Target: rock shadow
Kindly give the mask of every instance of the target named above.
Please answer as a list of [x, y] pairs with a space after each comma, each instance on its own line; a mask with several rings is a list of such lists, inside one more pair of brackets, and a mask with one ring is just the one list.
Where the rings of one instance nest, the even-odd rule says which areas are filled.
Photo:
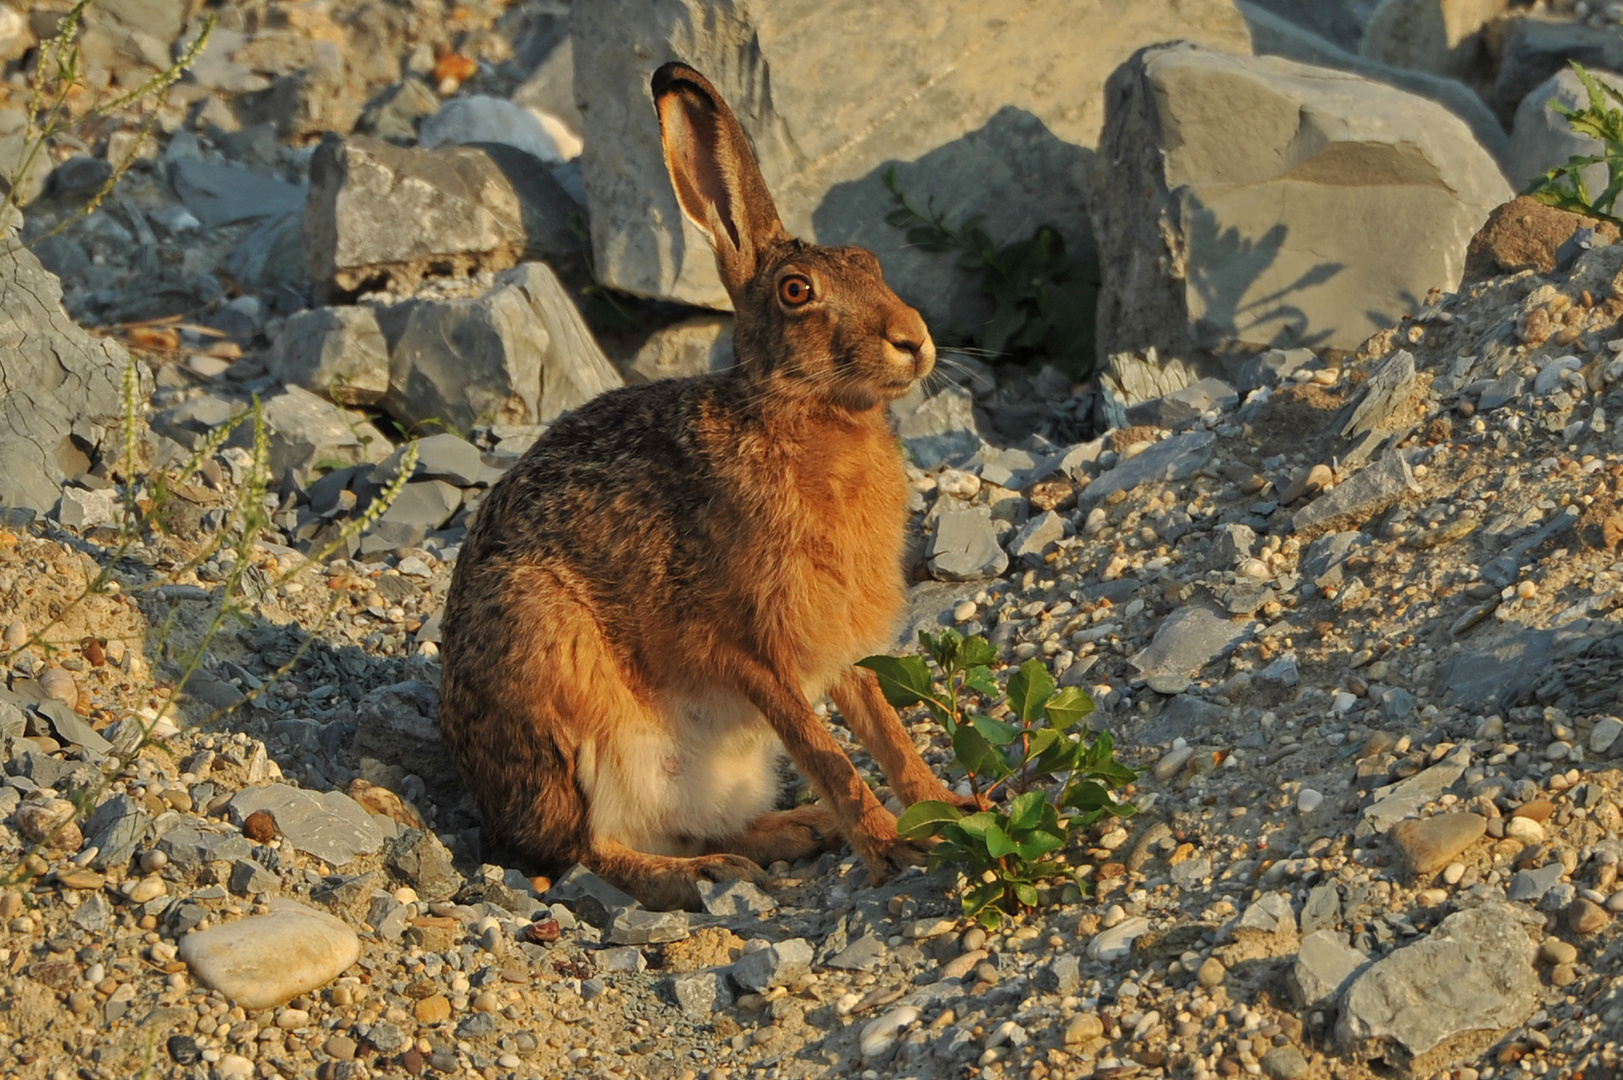
[[[997, 111], [984, 125], [911, 160], [887, 160], [862, 177], [834, 185], [811, 214], [816, 242], [827, 245], [860, 245], [878, 254], [889, 283], [901, 298], [919, 308], [933, 325], [978, 326], [991, 316], [991, 307], [978, 291], [979, 275], [958, 266], [955, 252], [928, 252], [909, 242], [906, 232], [885, 221], [897, 204], [883, 179], [890, 169], [912, 206], [921, 212], [942, 214], [950, 228], [959, 229], [968, 218], [981, 217], [980, 226], [997, 246], [1030, 238], [1039, 226], [1049, 224], [1058, 230], [1074, 263], [1096, 263], [1095, 243], [1085, 206], [1095, 151], [1058, 138], [1036, 114], [1010, 105]], [[1091, 326], [1091, 311], [1076, 323]]]
[[[1306, 266], [1287, 281], [1278, 280], [1291, 271], [1278, 265], [1288, 257], [1289, 225], [1277, 222], [1258, 238], [1244, 237], [1236, 226], [1222, 227], [1216, 212], [1191, 193], [1182, 196], [1189, 265], [1188, 283], [1200, 310], [1191, 312], [1194, 345], [1218, 353], [1239, 343], [1272, 348], [1318, 347], [1335, 334], [1337, 327], [1310, 329], [1311, 317], [1301, 301], [1301, 293], [1330, 283], [1346, 266], [1325, 259]], [[1371, 316], [1374, 330], [1388, 324]]]

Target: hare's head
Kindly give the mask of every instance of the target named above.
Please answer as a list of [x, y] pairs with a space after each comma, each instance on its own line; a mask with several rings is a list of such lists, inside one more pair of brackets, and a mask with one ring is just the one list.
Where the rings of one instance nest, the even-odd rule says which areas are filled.
[[707, 234], [736, 313], [735, 351], [748, 376], [771, 382], [785, 392], [860, 411], [900, 396], [932, 369], [936, 352], [922, 318], [887, 287], [874, 254], [858, 247], [821, 247], [797, 240], [785, 231], [739, 122], [708, 80], [686, 65], [672, 61], [655, 72], [652, 83], [666, 162], [682, 212]]

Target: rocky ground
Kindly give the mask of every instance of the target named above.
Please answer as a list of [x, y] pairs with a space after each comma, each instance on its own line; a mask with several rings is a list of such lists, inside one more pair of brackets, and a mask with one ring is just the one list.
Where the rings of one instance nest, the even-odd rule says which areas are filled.
[[[439, 612], [466, 525], [489, 487], [560, 413], [614, 384], [727, 365], [727, 317], [675, 306], [705, 285], [686, 278], [608, 311], [581, 244], [582, 181], [562, 5], [222, 4], [218, 44], [163, 103], [153, 152], [97, 211], [47, 238], [103, 176], [127, 126], [54, 145], [21, 227], [39, 257], [11, 252], [0, 276], [0, 417], [0, 761], [0, 1074], [9, 1077], [819, 1077], [1301, 1077], [1596, 1078], [1623, 1075], [1623, 625], [1623, 251], [1612, 228], [1514, 202], [1499, 209], [1470, 248], [1432, 256], [1467, 273], [1458, 292], [1433, 291], [1354, 348], [1245, 350], [1216, 377], [1178, 365], [1175, 393], [1132, 393], [1155, 357], [1113, 358], [1113, 384], [945, 354], [942, 376], [894, 410], [914, 489], [909, 625], [987, 634], [1002, 678], [1032, 656], [1100, 703], [1095, 719], [1143, 775], [1126, 793], [1140, 813], [1079, 838], [1067, 853], [1089, 887], [1054, 889], [1038, 911], [990, 933], [961, 917], [953, 874], [912, 872], [875, 887], [852, 856], [770, 867], [771, 885], [710, 890], [702, 913], [650, 913], [590, 874], [496, 864], [436, 735]], [[1496, 72], [1452, 72], [1503, 113], [1617, 12], [1561, 3], [1533, 13], [1559, 49], [1516, 22]], [[198, 30], [201, 8], [106, 2], [120, 17], [87, 24], [87, 54], [111, 86], [148, 74], [140, 60]], [[17, 76], [59, 6], [0, 8], [0, 50]], [[136, 461], [124, 460], [119, 383], [128, 347], [138, 357]], [[948, 741], [923, 715], [905, 717], [925, 758], [948, 775]], [[265, 431], [208, 440], [259, 402]], [[836, 735], [887, 798], [877, 768], [828, 710]], [[23, 87], [13, 77], [0, 125], [3, 154]], [[1175, 50], [1140, 72], [1175, 87]], [[1171, 168], [1141, 181], [1158, 198], [1175, 186]], [[151, 526], [123, 528], [125, 491]], [[428, 201], [368, 197], [380, 181]], [[609, 269], [656, 279], [677, 267]], [[1324, 311], [1365, 303], [1343, 290]], [[41, 372], [91, 372], [60, 386]]]

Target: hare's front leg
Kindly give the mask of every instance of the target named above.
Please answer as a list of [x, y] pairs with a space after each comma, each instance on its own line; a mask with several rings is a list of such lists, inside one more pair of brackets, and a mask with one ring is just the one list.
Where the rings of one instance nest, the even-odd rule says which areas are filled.
[[973, 800], [961, 798], [950, 791], [923, 760], [903, 726], [895, 710], [884, 697], [874, 671], [853, 666], [830, 688], [829, 693], [856, 739], [866, 747], [880, 766], [891, 786], [904, 805], [910, 806], [918, 801], [939, 800], [978, 810]]
[[876, 884], [908, 865], [923, 865], [926, 849], [897, 835], [895, 819], [879, 802], [799, 689], [777, 673], [788, 668], [773, 666], [748, 656], [738, 656], [725, 666], [737, 686], [763, 714], [793, 761], [810, 780], [815, 791], [832, 812]]

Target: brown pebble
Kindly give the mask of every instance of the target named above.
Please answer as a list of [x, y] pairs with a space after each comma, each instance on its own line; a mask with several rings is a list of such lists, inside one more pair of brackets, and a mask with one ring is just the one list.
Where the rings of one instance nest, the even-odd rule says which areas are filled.
[[401, 1064], [411, 1076], [422, 1076], [427, 1066], [426, 1056], [414, 1047], [402, 1055]]
[[1567, 986], [1576, 981], [1578, 975], [1574, 964], [1561, 964], [1551, 969], [1550, 980], [1553, 985], [1559, 987]]
[[1570, 964], [1577, 959], [1577, 950], [1573, 945], [1558, 938], [1548, 938], [1540, 945], [1539, 956], [1551, 965]]
[[1421, 877], [1431, 874], [1445, 866], [1485, 833], [1487, 822], [1482, 816], [1468, 812], [1443, 813], [1427, 819], [1410, 819], [1399, 822], [1391, 831], [1391, 836], [1411, 874]]
[[102, 888], [105, 883], [104, 875], [93, 871], [81, 869], [74, 869], [57, 873], [57, 882], [65, 887], [78, 890], [94, 890]]
[[451, 1011], [450, 1001], [441, 994], [436, 994], [416, 1002], [413, 1013], [420, 1024], [430, 1025], [441, 1022], [449, 1018]]
[[1567, 924], [1576, 933], [1586, 935], [1595, 933], [1607, 926], [1611, 918], [1610, 914], [1601, 906], [1585, 898], [1579, 898], [1573, 902], [1567, 911]]
[[253, 813], [244, 821], [243, 831], [246, 836], [260, 844], [267, 844], [276, 837], [276, 829], [274, 819], [267, 811], [262, 810]]
[[524, 928], [523, 935], [525, 940], [532, 943], [548, 943], [557, 941], [560, 935], [561, 929], [557, 920], [552, 918], [544, 918], [531, 923]]
[[1512, 814], [1511, 818], [1523, 818], [1532, 820], [1541, 824], [1550, 818], [1556, 809], [1552, 801], [1542, 798], [1535, 798], [1517, 808]]
[[1063, 1034], [1063, 1040], [1066, 1045], [1076, 1045], [1102, 1036], [1104, 1031], [1103, 1023], [1097, 1015], [1090, 1013], [1080, 1013], [1073, 1016], [1066, 1024]]

